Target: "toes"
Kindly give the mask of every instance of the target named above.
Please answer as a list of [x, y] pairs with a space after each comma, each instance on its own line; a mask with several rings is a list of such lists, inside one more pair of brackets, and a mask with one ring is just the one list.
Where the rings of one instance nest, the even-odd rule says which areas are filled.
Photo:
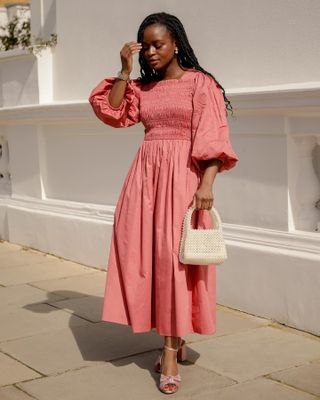
[[171, 390], [169, 391], [175, 390], [176, 385], [174, 384], [167, 384], [165, 385], [165, 389]]

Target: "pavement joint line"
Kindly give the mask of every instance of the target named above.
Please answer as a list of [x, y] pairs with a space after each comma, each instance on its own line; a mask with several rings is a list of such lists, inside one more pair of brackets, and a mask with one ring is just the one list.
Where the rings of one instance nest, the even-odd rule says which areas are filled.
[[47, 260], [43, 261], [39, 261], [25, 262], [21, 264], [17, 264], [12, 266], [12, 265], [8, 266], [4, 266], [0, 268], [2, 269], [21, 268], [28, 266], [39, 265], [52, 263], [52, 260], [49, 261]]
[[[41, 290], [47, 294], [49, 294], [49, 296], [52, 292], [53, 291], [49, 291], [40, 287], [36, 286], [31, 283], [26, 283], [25, 285], [27, 285], [34, 288]], [[62, 297], [60, 300], [56, 300], [58, 301], [63, 300], [70, 299], [70, 297], [63, 297], [61, 295], [56, 295], [56, 294], [54, 295]], [[18, 285], [11, 285], [14, 286], [20, 286]], [[21, 284], [23, 285], [25, 284]]]
[[[76, 316], [81, 319], [91, 323], [96, 323], [98, 322], [94, 322], [82, 316], [80, 316], [73, 311], [69, 311], [68, 309], [62, 308], [59, 307], [49, 303], [45, 302], [40, 304], [45, 304], [51, 306], [56, 309], [62, 311], [63, 311], [71, 315]], [[63, 299], [58, 301], [56, 302], [63, 301]], [[87, 297], [89, 296], [84, 296]], [[97, 321], [100, 322], [102, 321]]]
[[198, 363], [192, 362], [187, 360], [188, 364], [187, 365], [184, 361], [182, 364], [182, 365], [189, 366], [195, 366], [209, 373], [213, 373], [220, 376], [221, 377], [226, 378], [229, 380], [233, 381], [233, 383], [229, 386], [242, 383], [241, 381], [237, 381], [237, 380], [226, 375], [224, 375], [219, 371], [212, 369], [207, 368], [203, 366], [196, 364]]
[[[275, 378], [272, 378], [268, 376], [265, 377], [265, 378], [270, 380], [271, 381], [279, 383], [282, 385], [287, 386], [298, 391], [299, 392], [305, 393], [309, 394], [313, 396], [318, 396], [314, 393], [310, 392], [308, 392], [308, 390], [297, 388], [299, 387], [294, 386], [289, 383], [285, 382]], [[278, 372], [280, 371], [275, 371], [271, 373]], [[294, 368], [296, 368], [295, 366]]]
[[[75, 297], [67, 297], [56, 300], [52, 300], [52, 303], [57, 303], [67, 300], [72, 300], [81, 299], [85, 297], [90, 297], [93, 295], [89, 294], [85, 294], [87, 295], [83, 295]], [[46, 292], [50, 294], [52, 292]], [[61, 295], [56, 295], [59, 296]], [[50, 304], [51, 306], [51, 303]]]
[[[35, 284], [38, 282], [48, 281], [53, 280], [60, 280], [74, 277], [85, 276], [93, 274], [93, 272], [86, 272], [84, 273], [74, 274], [66, 276], [55, 278], [43, 279], [35, 281], [26, 282], [20, 283], [16, 285], [10, 285], [6, 287], [17, 286], [23, 284], [28, 284], [30, 285]], [[19, 267], [21, 267], [20, 265]]]
[[284, 331], [295, 334], [295, 335], [300, 336], [311, 339], [311, 340], [320, 341], [320, 336], [317, 335], [291, 326], [283, 324], [277, 321], [270, 319], [271, 323], [270, 326], [272, 326], [274, 328]]
[[[56, 288], [58, 289], [53, 289], [49, 291], [34, 284], [35, 283], [40, 282], [42, 281], [36, 281], [34, 282], [29, 282], [21, 284], [15, 285], [10, 285], [10, 287], [14, 286], [25, 285], [23, 284], [28, 285], [37, 289], [39, 289], [49, 294], [53, 293], [52, 292], [52, 291], [67, 290], [69, 291], [69, 289], [62, 289]], [[82, 296], [78, 296], [80, 297], [85, 297], [92, 296], [92, 294], [85, 294]], [[66, 297], [62, 299], [71, 299], [78, 298], [78, 297]], [[64, 277], [62, 278], [58, 278], [59, 280], [68, 278], [69, 277]], [[56, 295], [61, 297], [63, 297], [60, 295]], [[84, 274], [87, 275], [91, 275], [89, 274]], [[60, 301], [59, 299], [58, 301]]]
[[[61, 328], [56, 329], [51, 329], [47, 331], [44, 331], [35, 333], [25, 336], [17, 337], [12, 339], [2, 340], [0, 342], [0, 351], [3, 351], [1, 346], [5, 343], [8, 343], [20, 340], [29, 338], [40, 335], [44, 335], [52, 333], [56, 333], [67, 329], [72, 332], [72, 329], [69, 328], [71, 327], [63, 327]], [[77, 328], [88, 326], [86, 325], [76, 325], [71, 328]]]
[[[268, 379], [268, 380], [276, 382], [284, 386], [286, 386], [297, 391], [301, 393], [305, 393], [309, 394], [313, 396], [318, 396], [313, 393], [303, 389], [301, 389], [297, 387], [285, 382], [278, 379], [274, 378], [271, 377], [266, 375], [267, 376], [263, 376], [263, 378]], [[278, 371], [274, 371], [271, 373], [280, 372]], [[298, 366], [294, 366], [293, 368], [300, 367]], [[272, 373], [268, 374], [269, 375]], [[289, 369], [291, 369], [290, 367]]]
[[42, 376], [47, 376], [34, 368], [30, 366], [24, 362], [15, 357], [11, 354], [6, 352], [2, 349], [0, 347], [0, 352], [12, 359], [18, 362], [23, 365], [29, 369], [30, 369], [39, 374]]
[[123, 360], [124, 359], [142, 355], [147, 354], [154, 352], [161, 352], [161, 349], [163, 348], [155, 348], [151, 349], [143, 351], [136, 353], [124, 355], [117, 358], [107, 359], [109, 360], [103, 360], [103, 362], [108, 363], [110, 363]]
[[34, 396], [21, 387], [16, 384], [18, 383], [15, 383], [11, 385], [16, 388], [18, 390], [28, 395], [30, 398], [31, 399], [39, 400], [39, 398], [34, 397]]
[[[52, 293], [50, 292], [52, 291], [48, 292], [47, 290], [37, 286], [36, 284], [40, 282], [54, 280], [61, 280], [70, 278], [70, 276], [64, 276], [66, 277], [54, 278], [50, 279], [46, 279], [35, 281], [26, 282], [25, 284], [29, 285], [38, 289], [40, 289], [48, 293]], [[79, 274], [82, 275], [91, 275], [91, 273], [87, 273], [85, 274]], [[78, 275], [74, 275], [75, 277], [80, 276]], [[54, 289], [55, 291], [60, 289]], [[67, 288], [66, 290], [68, 290]]]
[[101, 366], [104, 366], [105, 361], [101, 360], [102, 361], [96, 361], [89, 365], [83, 365], [78, 367], [66, 369], [67, 370], [62, 370], [51, 373], [49, 375], [41, 374], [44, 376], [32, 378], [22, 381], [16, 382], [16, 384], [24, 383], [41, 379], [48, 378], [57, 377], [65, 374], [70, 373], [84, 369], [93, 368]]
[[[217, 335], [217, 334], [212, 335], [212, 337], [199, 340], [188, 340], [186, 343], [186, 345], [197, 343], [201, 343], [206, 342], [213, 340], [219, 339], [221, 337], [226, 337], [242, 333], [248, 332], [252, 330], [260, 329], [262, 328], [269, 327], [269, 325], [264, 325], [260, 326], [245, 328], [236, 332], [233, 332], [222, 334]], [[193, 333], [195, 332], [190, 332]]]
[[[17, 265], [1, 267], [1, 269], [5, 270], [5, 269], [20, 268], [28, 267], [39, 266], [45, 265], [46, 266], [42, 268], [44, 268], [48, 266], [48, 264], [53, 264], [55, 263], [50, 261], [50, 262], [44, 261], [46, 262], [34, 262], [21, 264]], [[50, 278], [47, 280], [56, 279], [61, 279], [59, 278]], [[66, 277], [73, 276], [78, 276], [76, 275], [70, 275]], [[30, 283], [28, 282], [22, 282], [25, 283]], [[65, 267], [68, 268], [70, 267]]]
[[[75, 274], [64, 276], [54, 278], [44, 279], [39, 280], [35, 281], [26, 282], [26, 284], [31, 284], [44, 281], [57, 280], [61, 280], [75, 277], [91, 275], [98, 273], [95, 271], [91, 271], [89, 272], [83, 272], [79, 274]], [[68, 268], [70, 267], [65, 267]]]

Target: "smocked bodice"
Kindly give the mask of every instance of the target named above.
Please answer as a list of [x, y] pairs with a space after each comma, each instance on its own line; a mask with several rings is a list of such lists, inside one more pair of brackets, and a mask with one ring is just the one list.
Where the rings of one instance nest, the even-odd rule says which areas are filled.
[[[96, 115], [101, 121], [115, 128], [125, 128], [141, 122], [145, 129], [144, 141], [154, 140], [156, 145], [166, 146], [165, 143], [170, 141], [173, 153], [178, 139], [191, 141], [190, 149], [190, 156], [200, 171], [201, 167], [197, 161], [216, 158], [222, 161], [219, 167], [219, 172], [232, 168], [236, 163], [238, 159], [231, 145], [229, 138], [229, 129], [227, 121], [225, 104], [222, 92], [213, 78], [202, 72], [194, 69], [187, 69], [181, 78], [157, 81], [142, 85], [138, 78], [128, 81], [123, 99], [119, 107], [113, 107], [109, 101], [109, 94], [117, 77], [108, 77], [102, 80], [91, 92], [89, 100]], [[157, 139], [166, 139], [160, 144]]]
[[142, 86], [140, 94], [140, 118], [145, 128], [145, 140], [160, 139], [182, 139], [191, 140], [192, 104], [193, 85], [191, 79], [186, 79], [185, 75], [179, 79], [173, 79], [156, 82]]

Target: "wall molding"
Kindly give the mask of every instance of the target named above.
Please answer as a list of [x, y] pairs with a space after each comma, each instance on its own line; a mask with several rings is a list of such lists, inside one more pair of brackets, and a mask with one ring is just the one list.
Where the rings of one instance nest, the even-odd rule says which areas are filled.
[[54, 214], [61, 216], [65, 216], [88, 220], [106, 222], [113, 225], [115, 206], [109, 205], [102, 205], [78, 202], [68, 200], [48, 199], [36, 199], [23, 196], [16, 196], [8, 197], [0, 196], [0, 207], [7, 207], [23, 209], [30, 211], [33, 210], [40, 212]]
[[[259, 87], [231, 89], [226, 92], [232, 103], [236, 115], [255, 114], [266, 114], [289, 116], [320, 116], [320, 82], [309, 82], [302, 84], [290, 84], [265, 87]], [[65, 101], [26, 105], [0, 108], [0, 125], [9, 124], [34, 124], [38, 122], [59, 122], [69, 120], [78, 120], [97, 121], [88, 100], [76, 100], [74, 101]]]
[[[286, 254], [291, 253], [295, 255], [300, 252], [303, 258], [308, 257], [315, 258], [320, 260], [320, 233], [314, 232], [297, 231], [291, 232], [285, 232], [277, 230], [248, 226], [244, 226], [226, 223], [222, 224], [225, 239], [227, 244], [231, 244], [237, 246], [248, 247], [257, 246], [264, 251], [269, 251]], [[34, 210], [38, 213], [47, 213], [79, 219], [91, 220], [93, 222], [100, 221], [112, 225], [114, 220], [114, 216], [115, 206], [109, 205], [99, 205], [95, 204], [52, 199], [38, 200], [33, 198], [21, 197], [0, 197], [0, 206], [14, 208], [24, 209], [28, 211]]]
[[0, 53], [0, 62], [11, 61], [14, 59], [27, 57], [36, 58], [33, 53], [32, 53], [27, 49], [10, 49], [12, 50], [2, 51]]
[[248, 244], [256, 246], [264, 247], [266, 251], [270, 251], [274, 252], [276, 250], [279, 252], [287, 254], [291, 252], [295, 255], [300, 252], [304, 259], [306, 256], [315, 257], [320, 260], [320, 233], [297, 230], [289, 232], [286, 232], [278, 230], [232, 224], [227, 223], [223, 223], [223, 230], [225, 239], [230, 243], [236, 244], [240, 246], [244, 246]]
[[295, 83], [267, 86], [234, 88], [225, 92], [235, 104], [235, 107], [239, 113], [244, 114], [255, 112], [260, 114], [263, 111], [277, 115], [292, 115], [296, 116], [305, 113], [306, 111], [320, 113], [320, 82], [305, 82], [301, 83]]

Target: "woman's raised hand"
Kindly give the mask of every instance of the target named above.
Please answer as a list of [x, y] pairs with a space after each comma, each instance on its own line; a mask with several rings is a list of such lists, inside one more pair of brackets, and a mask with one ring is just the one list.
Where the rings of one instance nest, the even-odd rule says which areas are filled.
[[120, 52], [121, 61], [122, 65], [122, 72], [128, 74], [128, 75], [132, 72], [133, 66], [133, 54], [134, 54], [140, 51], [142, 47], [142, 44], [135, 41], [133, 41], [125, 43]]

